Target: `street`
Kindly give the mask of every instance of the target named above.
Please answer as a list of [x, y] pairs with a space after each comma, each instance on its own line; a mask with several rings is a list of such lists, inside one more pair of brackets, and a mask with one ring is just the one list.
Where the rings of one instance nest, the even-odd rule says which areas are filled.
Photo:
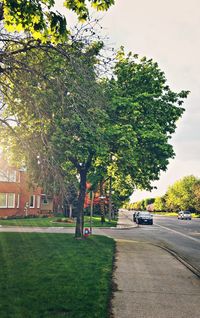
[[[132, 240], [140, 242], [148, 242], [160, 245], [169, 249], [179, 255], [182, 259], [186, 261], [200, 272], [200, 219], [184, 220], [179, 220], [175, 217], [154, 216], [154, 225], [139, 225], [139, 227], [127, 230], [104, 230], [107, 234], [115, 238], [119, 239], [123, 239]], [[133, 211], [123, 211], [129, 219], [132, 220]]]

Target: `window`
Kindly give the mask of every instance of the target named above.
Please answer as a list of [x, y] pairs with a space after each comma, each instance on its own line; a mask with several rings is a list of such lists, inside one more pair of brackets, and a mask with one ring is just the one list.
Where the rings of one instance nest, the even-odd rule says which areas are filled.
[[13, 193], [0, 193], [0, 208], [14, 208], [15, 206], [15, 194]]
[[10, 208], [14, 208], [15, 206], [15, 194], [13, 193], [8, 193], [7, 196], [7, 207]]
[[29, 206], [30, 208], [34, 208], [35, 206], [35, 195], [31, 195], [30, 197]]
[[39, 210], [40, 206], [40, 195], [37, 195], [37, 207]]
[[20, 195], [18, 193], [17, 198], [17, 208], [19, 208], [20, 199]]
[[0, 208], [7, 208], [7, 194], [5, 193], [0, 193]]
[[16, 182], [16, 171], [12, 170], [9, 170], [8, 173], [8, 181], [11, 182]]
[[8, 183], [8, 171], [6, 170], [0, 170], [0, 181], [4, 181], [2, 182], [7, 181]]
[[0, 170], [0, 181], [5, 182], [16, 182], [17, 172], [14, 170]]
[[44, 204], [48, 204], [48, 200], [46, 196], [45, 195], [42, 199], [42, 203]]

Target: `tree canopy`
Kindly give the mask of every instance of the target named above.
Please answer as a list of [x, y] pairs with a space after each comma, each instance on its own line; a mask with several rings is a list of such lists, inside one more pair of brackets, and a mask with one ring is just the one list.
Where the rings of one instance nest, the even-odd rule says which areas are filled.
[[127, 180], [131, 189], [136, 188], [151, 189], [151, 181], [158, 179], [161, 170], [166, 170], [169, 158], [174, 158], [174, 152], [172, 147], [169, 142], [172, 135], [175, 131], [177, 119], [182, 115], [184, 110], [181, 106], [188, 93], [185, 90], [178, 93], [173, 92], [166, 83], [167, 81], [164, 74], [153, 60], [145, 58], [139, 59], [137, 55], [130, 54], [126, 57], [123, 48], [118, 52], [112, 79], [106, 81], [105, 88], [108, 97], [109, 105], [108, 111], [109, 117], [109, 123], [107, 131], [110, 150], [116, 157], [115, 165], [116, 183], [122, 182], [122, 188], [124, 187], [123, 180]]
[[[54, 10], [55, 0], [29, 0], [31, 1], [23, 0], [2, 0], [0, 3], [0, 20], [4, 19], [4, 24], [7, 30], [12, 32], [17, 31], [17, 32], [24, 31], [30, 32], [35, 39], [39, 39], [43, 41], [51, 40], [51, 42], [56, 42], [66, 39], [69, 32], [69, 28], [67, 24], [66, 17], [60, 13]], [[107, 10], [110, 6], [114, 4], [114, 0], [75, 0], [63, 0], [63, 5], [68, 9], [76, 13], [79, 21], [84, 21], [88, 19], [89, 15], [89, 7], [88, 2], [95, 10]]]
[[185, 210], [189, 210], [194, 211], [195, 209], [196, 204], [198, 201], [196, 195], [197, 194], [198, 196], [197, 185], [199, 184], [198, 180], [195, 176], [191, 175], [192, 176], [187, 176], [177, 181], [171, 186], [168, 189], [166, 193], [166, 207], [170, 210], [174, 211], [173, 210], [177, 211], [182, 209]]
[[[179, 180], [175, 182], [175, 183], [168, 187], [167, 191], [164, 196], [160, 197], [156, 197], [153, 203], [153, 210], [162, 212], [165, 211], [169, 211], [176, 212], [182, 210], [189, 210], [192, 212], [200, 212], [200, 179], [192, 175], [186, 176]], [[142, 204], [144, 200], [128, 205], [136, 209], [142, 209]]]

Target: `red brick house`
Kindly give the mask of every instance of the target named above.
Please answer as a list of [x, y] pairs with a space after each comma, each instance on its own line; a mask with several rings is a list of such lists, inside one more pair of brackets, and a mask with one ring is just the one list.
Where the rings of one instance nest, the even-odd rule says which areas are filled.
[[27, 175], [25, 169], [18, 169], [14, 167], [10, 167], [2, 157], [0, 157], [0, 218], [4, 217], [15, 216], [24, 216], [40, 214], [45, 214], [49, 213], [53, 211], [53, 200], [42, 193], [42, 189], [38, 187], [33, 188], [29, 186], [28, 181]]

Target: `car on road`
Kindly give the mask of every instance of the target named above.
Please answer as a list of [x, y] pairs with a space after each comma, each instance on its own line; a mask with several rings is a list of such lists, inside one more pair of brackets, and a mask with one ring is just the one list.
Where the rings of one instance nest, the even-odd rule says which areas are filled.
[[133, 222], [136, 222], [137, 214], [138, 216], [139, 212], [134, 212], [133, 215]]
[[148, 212], [139, 212], [136, 216], [136, 223], [139, 224], [148, 224], [153, 225], [153, 218], [152, 214], [151, 214]]
[[186, 210], [187, 211], [180, 211], [178, 214], [178, 219], [185, 220], [191, 220], [192, 219], [191, 212]]

